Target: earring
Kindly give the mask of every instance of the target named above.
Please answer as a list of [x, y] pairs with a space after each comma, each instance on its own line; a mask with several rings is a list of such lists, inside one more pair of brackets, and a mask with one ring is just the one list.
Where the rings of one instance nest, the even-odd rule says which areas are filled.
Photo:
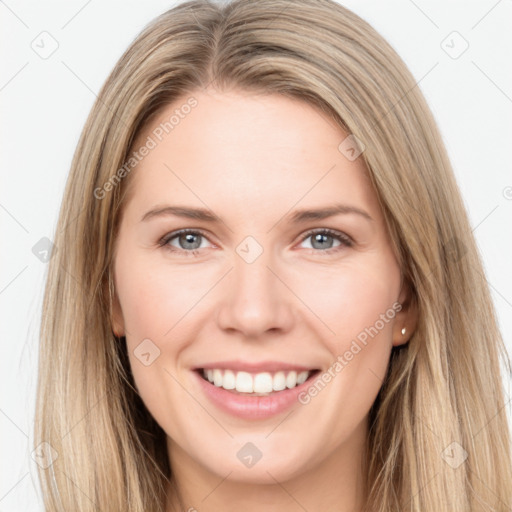
[[406, 332], [406, 328], [404, 326], [401, 330], [402, 337], [403, 336], [404, 336]]

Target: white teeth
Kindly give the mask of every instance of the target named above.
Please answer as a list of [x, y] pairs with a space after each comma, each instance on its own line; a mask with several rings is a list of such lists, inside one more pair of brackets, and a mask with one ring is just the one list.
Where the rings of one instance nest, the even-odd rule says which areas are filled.
[[294, 371], [290, 371], [292, 372], [289, 372], [286, 378], [286, 385], [288, 388], [292, 388], [296, 386], [297, 382], [297, 373]]
[[218, 369], [214, 369], [213, 372], [213, 381], [214, 385], [219, 387], [222, 386], [223, 380], [223, 376], [222, 371]]
[[284, 390], [286, 387], [286, 377], [284, 372], [280, 371], [275, 374], [273, 378], [273, 390], [277, 391]]
[[268, 393], [272, 392], [273, 388], [273, 379], [271, 373], [260, 373], [256, 374], [253, 380], [253, 387], [254, 387], [253, 391], [257, 393]]
[[234, 372], [230, 370], [212, 369], [203, 370], [203, 374], [206, 379], [217, 387], [222, 387], [227, 390], [235, 390], [241, 393], [268, 394], [274, 391], [281, 391], [287, 388], [291, 389], [305, 382], [310, 375], [310, 371], [303, 371], [297, 374], [296, 371], [285, 372], [280, 370], [274, 374], [267, 372], [252, 374], [244, 371]]
[[224, 373], [222, 385], [223, 388], [229, 390], [235, 389], [236, 385], [236, 377], [232, 370], [226, 370]]
[[250, 373], [244, 372], [237, 372], [236, 377], [236, 391], [241, 392], [251, 393], [254, 391], [253, 386], [253, 379]]
[[309, 372], [307, 371], [303, 371], [297, 375], [297, 384], [299, 385], [305, 382], [309, 374]]

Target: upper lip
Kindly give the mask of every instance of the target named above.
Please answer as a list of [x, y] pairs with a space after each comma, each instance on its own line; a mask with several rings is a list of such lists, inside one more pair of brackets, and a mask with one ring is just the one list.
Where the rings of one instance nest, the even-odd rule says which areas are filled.
[[196, 366], [194, 370], [207, 369], [220, 369], [236, 371], [245, 371], [251, 373], [286, 371], [311, 371], [317, 369], [317, 367], [299, 365], [276, 361], [249, 362], [238, 360], [232, 360], [230, 361], [219, 361]]

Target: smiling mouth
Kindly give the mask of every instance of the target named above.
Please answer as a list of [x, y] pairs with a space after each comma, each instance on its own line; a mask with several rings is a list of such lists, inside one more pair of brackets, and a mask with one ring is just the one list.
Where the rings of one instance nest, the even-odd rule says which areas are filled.
[[201, 368], [196, 370], [202, 378], [214, 386], [222, 388], [233, 393], [248, 396], [268, 396], [289, 389], [295, 388], [314, 378], [321, 371], [317, 369], [302, 371], [284, 371], [252, 373], [244, 371], [236, 371], [225, 369], [205, 369]]

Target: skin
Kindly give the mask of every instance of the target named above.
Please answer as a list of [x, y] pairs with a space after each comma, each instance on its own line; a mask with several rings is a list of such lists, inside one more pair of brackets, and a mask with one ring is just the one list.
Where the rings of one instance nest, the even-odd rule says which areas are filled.
[[[405, 305], [308, 405], [295, 404], [292, 409], [266, 420], [246, 421], [219, 410], [203, 394], [191, 370], [202, 363], [233, 359], [252, 361], [277, 360], [327, 370], [365, 327], [372, 326], [396, 301], [407, 302], [407, 294], [376, 195], [361, 157], [351, 162], [337, 148], [347, 135], [323, 113], [306, 103], [276, 95], [257, 95], [235, 90], [225, 92], [211, 90], [193, 92], [198, 104], [137, 166], [130, 177], [131, 194], [123, 210], [114, 259], [115, 304], [112, 330], [125, 338], [136, 385], [147, 408], [168, 436], [167, 449], [181, 503], [170, 485], [168, 510], [235, 511], [288, 511], [361, 510], [365, 494], [363, 457], [368, 434], [367, 417], [385, 376], [392, 347], [408, 342], [416, 315]], [[166, 205], [208, 208], [224, 222], [215, 223], [163, 214], [141, 222], [146, 211]], [[289, 219], [295, 210], [321, 208], [340, 203], [364, 210], [372, 219], [352, 213], [294, 223]], [[167, 237], [168, 247], [157, 244], [163, 236], [184, 228], [200, 230], [207, 236], [195, 238], [200, 246], [193, 256], [184, 239]], [[155, 128], [185, 102], [189, 95], [162, 110], [136, 140], [135, 149], [142, 145]], [[133, 352], [143, 339], [150, 339], [161, 352], [150, 366], [143, 365]], [[247, 236], [253, 237], [264, 252], [249, 265], [235, 250]], [[247, 469], [235, 455], [249, 441], [264, 454], [255, 465]], [[351, 247], [330, 236], [319, 246], [308, 230], [331, 229], [351, 237]]]

